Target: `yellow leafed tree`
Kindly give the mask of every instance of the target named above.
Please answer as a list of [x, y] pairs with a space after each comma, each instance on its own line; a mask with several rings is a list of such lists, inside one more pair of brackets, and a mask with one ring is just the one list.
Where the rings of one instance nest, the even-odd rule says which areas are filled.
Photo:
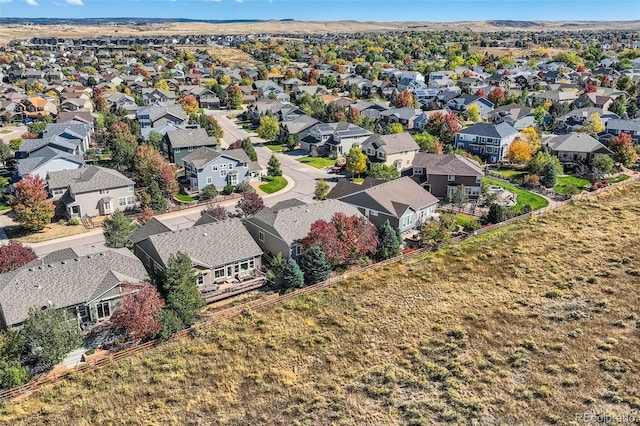
[[507, 154], [507, 159], [513, 163], [522, 164], [528, 162], [532, 157], [532, 153], [529, 144], [520, 140], [514, 140], [509, 147]]

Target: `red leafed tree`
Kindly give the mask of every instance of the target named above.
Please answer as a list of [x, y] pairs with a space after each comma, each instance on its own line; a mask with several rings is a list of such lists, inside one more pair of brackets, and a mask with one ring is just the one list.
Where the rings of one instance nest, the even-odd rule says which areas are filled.
[[30, 132], [26, 132], [19, 136], [23, 139], [34, 139], [38, 138], [38, 135], [34, 133]]
[[614, 161], [619, 162], [628, 167], [636, 163], [638, 159], [638, 155], [634, 147], [633, 141], [629, 133], [622, 133], [621, 134], [612, 139], [609, 147], [613, 153], [613, 157]]
[[590, 82], [585, 86], [584, 91], [584, 93], [593, 93], [597, 91], [597, 89], [596, 85], [591, 82]]
[[307, 236], [303, 241], [303, 246], [305, 250], [314, 245], [319, 246], [325, 253], [327, 261], [333, 266], [355, 263], [358, 259], [375, 253], [378, 240], [377, 231], [374, 225], [362, 216], [349, 216], [337, 211], [330, 222], [319, 220], [313, 223]]
[[96, 111], [101, 112], [107, 112], [108, 108], [108, 104], [105, 98], [104, 97], [104, 93], [102, 89], [98, 87], [94, 87], [92, 92], [92, 96], [94, 103], [96, 107]]
[[44, 181], [39, 175], [28, 175], [15, 184], [15, 190], [14, 195], [10, 198], [10, 202], [13, 213], [13, 219], [28, 230], [33, 231], [42, 230], [45, 226], [49, 224], [54, 215], [55, 209], [52, 202], [47, 200], [48, 197]]
[[177, 171], [175, 166], [171, 164], [165, 163], [159, 176], [159, 185], [162, 192], [165, 196], [169, 197], [173, 197], [178, 193], [179, 187], [176, 177]]
[[478, 89], [475, 93], [475, 95], [479, 97], [486, 98], [486, 94], [484, 90], [485, 89]]
[[309, 71], [308, 76], [308, 81], [309, 85], [316, 85], [319, 75], [318, 69], [313, 68]]
[[582, 63], [578, 63], [576, 67], [576, 71], [581, 73], [586, 71], [586, 67], [585, 64]]
[[503, 75], [507, 76], [511, 75], [511, 74], [510, 70], [507, 69], [503, 71]]
[[406, 107], [413, 107], [414, 105], [414, 99], [411, 93], [408, 89], [404, 89], [403, 91], [398, 94], [396, 99], [395, 102], [395, 106], [399, 108]]
[[263, 200], [256, 192], [252, 191], [244, 191], [241, 198], [236, 205], [236, 209], [239, 215], [245, 217], [252, 216], [260, 211], [265, 208]]
[[135, 174], [137, 179], [142, 185], [147, 186], [153, 181], [157, 180], [163, 170], [168, 163], [155, 147], [148, 145], [141, 145], [137, 147], [133, 160]]
[[0, 273], [11, 271], [24, 265], [36, 258], [34, 251], [29, 247], [23, 246], [21, 242], [17, 240], [11, 240], [6, 244], [0, 245]]
[[124, 328], [134, 338], [142, 340], [159, 334], [162, 328], [160, 313], [165, 303], [154, 286], [147, 282], [140, 286], [124, 283], [125, 290], [131, 290], [137, 288], [141, 290], [122, 298], [120, 306], [110, 319], [110, 321]]
[[239, 139], [234, 142], [235, 143], [230, 144], [228, 149], [241, 149], [243, 144], [242, 140], [240, 139]]
[[487, 96], [487, 99], [491, 102], [496, 106], [498, 106], [502, 105], [505, 101], [506, 100], [504, 91], [501, 87], [496, 87], [491, 90]]

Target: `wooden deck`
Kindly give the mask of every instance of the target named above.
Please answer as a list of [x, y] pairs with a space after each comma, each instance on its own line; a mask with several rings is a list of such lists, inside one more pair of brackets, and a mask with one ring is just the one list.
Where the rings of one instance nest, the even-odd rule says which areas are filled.
[[219, 285], [217, 289], [212, 291], [202, 292], [201, 295], [207, 303], [211, 303], [229, 297], [248, 291], [264, 286], [267, 282], [266, 276], [261, 275], [242, 281], [235, 281], [230, 283], [226, 282]]

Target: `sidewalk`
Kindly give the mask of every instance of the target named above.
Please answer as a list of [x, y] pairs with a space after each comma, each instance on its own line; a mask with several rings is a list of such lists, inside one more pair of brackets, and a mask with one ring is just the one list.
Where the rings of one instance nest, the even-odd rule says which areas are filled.
[[[98, 227], [83, 233], [36, 243], [29, 243], [28, 245], [35, 248], [74, 240], [84, 238], [88, 236], [102, 234], [102, 228]], [[173, 218], [183, 216], [200, 212], [205, 207], [202, 205], [192, 207], [156, 215], [154, 217], [160, 220]], [[264, 200], [275, 196], [278, 196], [291, 190], [295, 187], [295, 182], [290, 176], [282, 175], [287, 181], [287, 186], [281, 190], [274, 193], [261, 195]], [[217, 204], [224, 207], [234, 207], [238, 200], [228, 200]], [[9, 222], [5, 223], [3, 221], [4, 215], [0, 215], [0, 239], [1, 241], [4, 234], [2, 227], [10, 224]]]

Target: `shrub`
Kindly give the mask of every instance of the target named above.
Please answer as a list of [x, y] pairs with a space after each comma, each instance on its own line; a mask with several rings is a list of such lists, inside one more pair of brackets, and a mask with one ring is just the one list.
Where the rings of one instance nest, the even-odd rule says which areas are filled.
[[524, 177], [523, 181], [523, 185], [526, 187], [531, 188], [535, 188], [540, 186], [540, 179], [538, 175], [536, 174], [529, 174]]
[[223, 194], [228, 195], [232, 194], [234, 190], [234, 186], [229, 184], [227, 184], [223, 189]]
[[238, 193], [242, 193], [253, 189], [249, 184], [249, 183], [244, 181], [235, 186], [234, 192]]
[[202, 188], [202, 192], [200, 196], [201, 199], [206, 200], [214, 199], [218, 194], [218, 192], [214, 184], [209, 184]]
[[473, 232], [481, 228], [481, 226], [480, 221], [476, 218], [464, 222], [463, 226], [463, 230], [466, 232]]
[[69, 220], [68, 223], [69, 226], [75, 226], [80, 225], [80, 220], [77, 218], [73, 218]]

